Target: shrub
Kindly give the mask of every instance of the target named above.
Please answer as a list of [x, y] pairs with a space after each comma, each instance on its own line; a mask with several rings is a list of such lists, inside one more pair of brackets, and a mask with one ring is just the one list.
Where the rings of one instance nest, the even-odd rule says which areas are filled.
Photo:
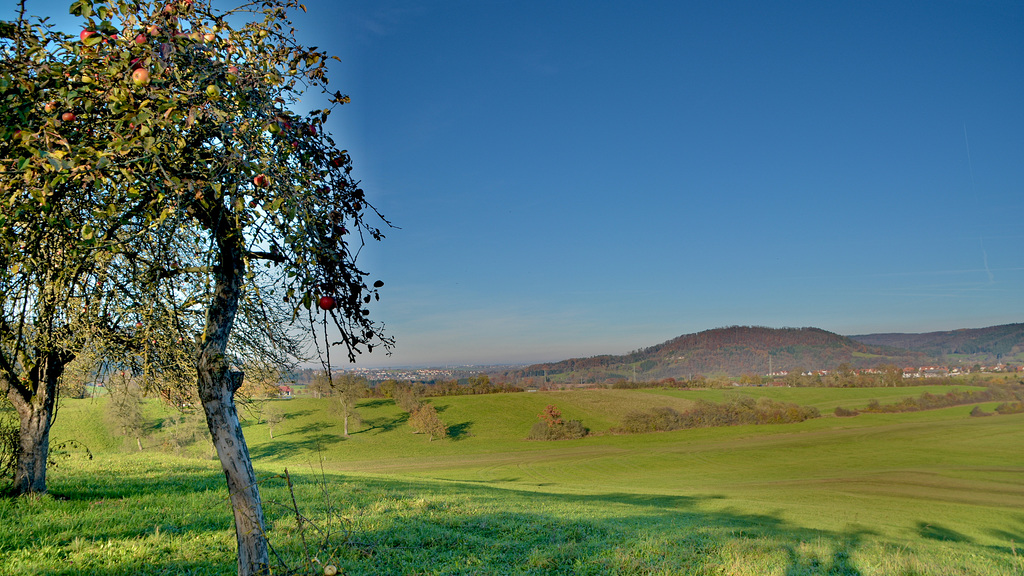
[[536, 422], [531, 428], [528, 438], [530, 440], [539, 440], [548, 441], [577, 439], [585, 437], [589, 431], [579, 420], [569, 420], [553, 426], [548, 426], [546, 422], [540, 421]]
[[685, 427], [683, 414], [669, 407], [660, 407], [645, 411], [632, 410], [623, 417], [621, 428], [623, 432], [636, 433], [677, 430]]
[[995, 414], [991, 412], [986, 412], [982, 410], [980, 406], [976, 406], [971, 410], [970, 415], [972, 417], [981, 417], [992, 416]]
[[538, 415], [539, 421], [532, 426], [528, 438], [532, 440], [557, 440], [578, 439], [586, 436], [589, 431], [579, 420], [572, 420], [566, 421], [561, 418], [561, 412], [553, 405], [548, 405], [542, 413]]
[[679, 412], [669, 407], [662, 407], [644, 411], [632, 411], [626, 414], [618, 430], [629, 433], [636, 433], [748, 424], [776, 424], [797, 422], [821, 416], [816, 408], [781, 402], [765, 398], [757, 400], [747, 397], [740, 397], [721, 403], [698, 400], [695, 407], [685, 412]]
[[837, 406], [834, 411], [834, 415], [838, 417], [851, 417], [859, 415], [859, 411], [852, 409], [848, 409], [841, 407]]
[[935, 409], [961, 405], [966, 405], [999, 400], [1004, 400], [1018, 403], [1024, 399], [1024, 386], [1017, 384], [990, 385], [986, 390], [972, 391], [953, 390], [943, 395], [925, 393], [916, 398], [911, 397], [905, 398], [896, 403], [882, 405], [876, 400], [871, 400], [865, 410], [875, 412], [893, 413]]
[[999, 414], [1009, 414], [1024, 413], [1024, 402], [1010, 402], [1006, 403], [1002, 403], [995, 408], [995, 412]]

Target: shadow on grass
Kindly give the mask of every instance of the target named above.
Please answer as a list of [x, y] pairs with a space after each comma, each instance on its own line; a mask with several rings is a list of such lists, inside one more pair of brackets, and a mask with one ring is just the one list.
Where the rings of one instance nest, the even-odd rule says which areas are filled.
[[366, 400], [358, 403], [358, 408], [376, 408], [390, 405], [394, 405], [394, 400], [390, 399], [373, 399], [371, 400]]
[[[738, 553], [751, 552], [758, 558], [751, 560], [752, 574], [767, 556], [788, 558], [787, 576], [818, 574], [862, 576], [851, 558], [866, 531], [829, 532], [790, 525], [775, 514], [754, 515], [727, 511], [711, 512], [701, 510], [704, 503], [722, 496], [689, 496], [618, 493], [589, 495], [546, 493], [484, 486], [458, 482], [446, 486], [406, 481], [359, 479], [361, 494], [386, 494], [390, 502], [406, 502], [369, 523], [373, 528], [358, 531], [349, 545], [350, 552], [344, 565], [345, 574], [404, 574], [418, 566], [429, 566], [438, 573], [478, 573], [460, 571], [468, 560], [480, 568], [479, 573], [498, 572], [505, 574], [710, 574]], [[456, 495], [454, 504], [449, 504], [445, 489]], [[362, 501], [361, 505], [372, 511], [377, 503]], [[736, 540], [755, 541], [752, 545], [736, 544]], [[470, 502], [466, 511], [460, 510], [462, 500]]]
[[[786, 522], [780, 513], [748, 514], [732, 510], [709, 510], [708, 503], [725, 498], [718, 495], [636, 494], [632, 493], [578, 494], [550, 493], [465, 482], [437, 482], [368, 477], [354, 478], [293, 470], [291, 475], [303, 514], [315, 520], [340, 510], [352, 531], [348, 540], [334, 542], [330, 558], [347, 575], [418, 573], [427, 565], [432, 572], [450, 574], [716, 574], [724, 563], [738, 564], [748, 573], [764, 570], [789, 576], [816, 574], [862, 576], [856, 555], [870, 531], [858, 528], [836, 531], [811, 529]], [[224, 542], [231, 529], [230, 510], [219, 469], [185, 463], [146, 462], [137, 473], [84, 470], [74, 481], [73, 500], [0, 504], [0, 550], [38, 564], [24, 566], [29, 573], [82, 574], [82, 567], [71, 565], [77, 546], [98, 555], [109, 540], [149, 538], [160, 525], [168, 550], [180, 550], [197, 541]], [[234, 564], [219, 553], [220, 564], [190, 563], [169, 556], [140, 559], [126, 548], [113, 564], [90, 567], [89, 574], [232, 573]], [[289, 523], [293, 512], [272, 502], [291, 502], [286, 484], [275, 475], [260, 474], [272, 544], [291, 558], [299, 558], [298, 538]], [[924, 539], [970, 543], [966, 537], [945, 527], [919, 522], [918, 533]], [[52, 555], [32, 555], [41, 540], [57, 549]], [[280, 443], [279, 449], [309, 449], [301, 443]], [[332, 503], [325, 503], [320, 488], [330, 490]], [[1011, 526], [1002, 537], [1020, 537]]]
[[467, 421], [449, 426], [448, 429], [449, 438], [456, 441], [460, 440], [470, 435], [469, 431], [474, 423], [473, 421]]
[[284, 433], [278, 434], [277, 438], [292, 435], [301, 435], [322, 433], [326, 430], [333, 428], [332, 424], [325, 422], [314, 422]]
[[949, 542], [973, 542], [970, 538], [960, 533], [953, 530], [937, 524], [932, 524], [921, 521], [917, 522], [917, 532], [921, 537], [933, 540]]
[[384, 433], [392, 431], [408, 421], [410, 415], [404, 412], [394, 417], [384, 417], [362, 420], [363, 428], [352, 434], [362, 434], [372, 432], [376, 434]]
[[320, 453], [328, 447], [335, 445], [346, 440], [341, 434], [318, 433], [319, 430], [330, 428], [330, 426], [317, 424], [305, 427], [312, 429], [301, 432], [301, 439], [293, 440], [284, 439], [285, 435], [280, 435], [274, 439], [256, 446], [248, 448], [255, 465], [261, 460], [278, 460], [286, 458], [290, 459], [309, 453]]

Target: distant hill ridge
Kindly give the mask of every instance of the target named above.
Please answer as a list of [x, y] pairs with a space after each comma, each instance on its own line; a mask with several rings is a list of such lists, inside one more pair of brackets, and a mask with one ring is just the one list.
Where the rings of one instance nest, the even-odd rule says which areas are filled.
[[609, 355], [570, 359], [559, 362], [534, 365], [508, 374], [515, 377], [549, 377], [562, 375], [566, 381], [595, 382], [623, 379], [657, 380], [667, 378], [685, 379], [701, 375], [723, 375], [737, 376], [747, 373], [764, 374], [770, 371], [830, 369], [846, 362], [858, 369], [890, 363], [901, 366], [926, 364], [931, 358], [922, 352], [892, 347], [869, 344], [817, 328], [773, 328], [754, 326], [733, 326], [684, 335], [651, 347], [620, 356]]
[[1024, 323], [1016, 323], [975, 329], [963, 329], [915, 334], [896, 333], [873, 334], [850, 336], [855, 340], [866, 344], [896, 347], [920, 351], [933, 356], [940, 357], [950, 355], [981, 355], [994, 360], [1024, 352]]

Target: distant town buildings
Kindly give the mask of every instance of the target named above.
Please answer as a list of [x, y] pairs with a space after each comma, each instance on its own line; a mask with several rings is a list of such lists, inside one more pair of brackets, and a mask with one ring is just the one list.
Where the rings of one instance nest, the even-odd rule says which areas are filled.
[[[993, 366], [974, 366], [969, 368], [962, 366], [936, 366], [906, 367], [902, 368], [903, 378], [935, 378], [961, 375], [973, 372], [993, 373], [1008, 372], [1024, 372], [1024, 366], [1014, 366], [1001, 363]], [[832, 370], [809, 370], [801, 373], [802, 376], [826, 376], [832, 373]], [[883, 372], [876, 368], [866, 368], [864, 369], [854, 369], [852, 373], [859, 374], [877, 375]], [[788, 376], [791, 372], [784, 370], [776, 370], [767, 374], [768, 377], [776, 377], [780, 378]]]

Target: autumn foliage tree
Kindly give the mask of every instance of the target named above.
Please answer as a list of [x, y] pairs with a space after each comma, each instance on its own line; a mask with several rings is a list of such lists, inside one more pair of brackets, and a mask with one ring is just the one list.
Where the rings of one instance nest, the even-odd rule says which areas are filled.
[[[175, 0], [171, 2], [76, 0], [69, 9], [81, 21], [81, 34], [65, 36], [22, 18], [8, 28], [0, 86], [5, 102], [2, 193], [10, 200], [0, 204], [0, 226], [5, 230], [0, 282], [18, 289], [4, 300], [5, 351], [0, 366], [6, 393], [22, 414], [23, 434], [33, 446], [45, 446], [58, 378], [78, 349], [99, 345], [154, 379], [185, 365], [195, 372], [197, 392], [227, 481], [235, 521], [240, 574], [266, 574], [269, 562], [261, 500], [233, 398], [244, 378], [240, 367], [258, 361], [285, 364], [303, 353], [296, 327], [321, 325], [319, 350], [340, 344], [348, 358], [394, 343], [369, 316], [383, 282], [369, 282], [355, 260], [365, 242], [384, 237], [374, 221], [385, 223], [351, 175], [351, 158], [324, 130], [330, 114], [349, 98], [328, 88], [327, 54], [299, 44], [287, 11], [302, 8], [291, 0], [270, 0], [223, 11], [204, 0]], [[302, 93], [322, 97], [323, 106], [304, 114], [295, 109]], [[24, 451], [37, 471], [46, 458]], [[46, 490], [44, 479], [26, 490]], [[337, 339], [325, 341], [328, 323]]]
[[441, 419], [436, 409], [432, 404], [424, 403], [410, 413], [409, 422], [415, 433], [420, 433], [427, 434], [432, 442], [435, 439], [444, 439], [448, 437], [448, 427]]

